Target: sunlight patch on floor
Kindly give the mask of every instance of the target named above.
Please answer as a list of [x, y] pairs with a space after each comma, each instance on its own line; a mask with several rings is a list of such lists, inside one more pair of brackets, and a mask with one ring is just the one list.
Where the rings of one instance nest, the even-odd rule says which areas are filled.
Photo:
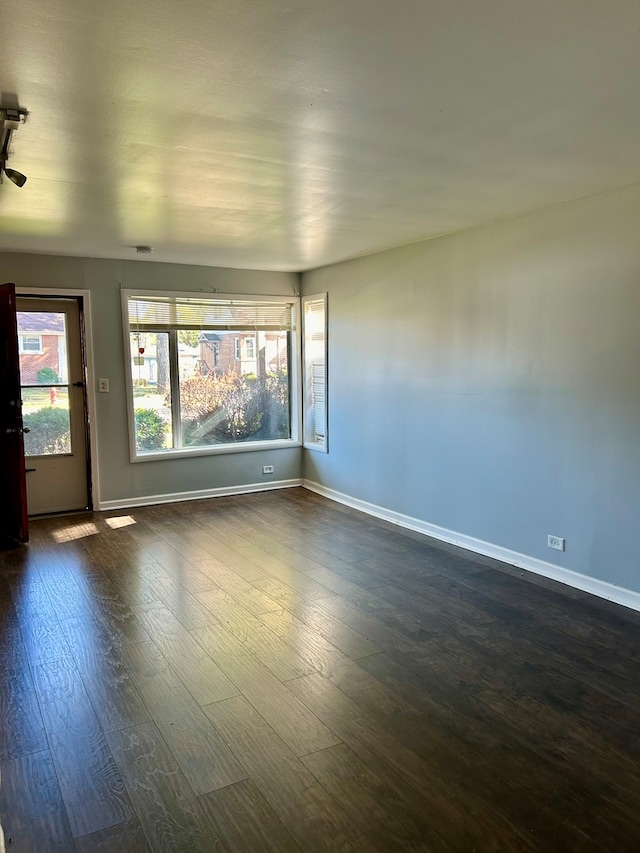
[[91, 523], [77, 524], [52, 532], [52, 536], [57, 543], [67, 542], [97, 534], [99, 531], [97, 527], [94, 523], [90, 522]]

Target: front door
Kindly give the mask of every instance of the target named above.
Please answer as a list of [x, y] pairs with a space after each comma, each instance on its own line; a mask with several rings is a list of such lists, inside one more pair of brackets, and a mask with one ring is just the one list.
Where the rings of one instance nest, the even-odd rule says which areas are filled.
[[6, 540], [24, 542], [28, 541], [28, 525], [25, 474], [25, 462], [23, 448], [23, 428], [21, 412], [15, 289], [14, 284], [1, 284], [0, 289], [0, 543], [3, 547]]
[[25, 429], [24, 441], [29, 515], [35, 515], [86, 509], [90, 504], [86, 405], [85, 398], [85, 377], [79, 300], [72, 298], [51, 298], [22, 296], [17, 299], [17, 319], [23, 417]]

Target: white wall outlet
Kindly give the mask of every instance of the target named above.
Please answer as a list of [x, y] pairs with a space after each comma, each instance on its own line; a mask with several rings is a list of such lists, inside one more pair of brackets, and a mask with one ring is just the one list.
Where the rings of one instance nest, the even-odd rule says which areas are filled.
[[98, 391], [101, 393], [109, 393], [109, 378], [98, 378]]
[[273, 474], [274, 472], [274, 466], [272, 465], [263, 465], [262, 468], [262, 473], [265, 474]]
[[565, 539], [561, 537], [550, 535], [548, 535], [548, 547], [554, 549], [561, 551], [565, 551]]

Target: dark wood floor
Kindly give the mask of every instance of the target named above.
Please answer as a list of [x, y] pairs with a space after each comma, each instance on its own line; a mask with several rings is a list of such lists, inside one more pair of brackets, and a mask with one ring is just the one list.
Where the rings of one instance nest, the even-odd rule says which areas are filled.
[[35, 521], [30, 546], [0, 554], [0, 705], [1, 815], [10, 853], [50, 851], [371, 851], [640, 851], [640, 615], [481, 557], [400, 530], [300, 489], [200, 502]]

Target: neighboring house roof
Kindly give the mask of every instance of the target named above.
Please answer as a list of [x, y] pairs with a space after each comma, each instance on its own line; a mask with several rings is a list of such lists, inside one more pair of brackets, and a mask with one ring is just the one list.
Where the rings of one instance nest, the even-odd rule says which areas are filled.
[[17, 326], [19, 334], [39, 334], [60, 335], [64, 334], [64, 315], [47, 312], [17, 312]]

